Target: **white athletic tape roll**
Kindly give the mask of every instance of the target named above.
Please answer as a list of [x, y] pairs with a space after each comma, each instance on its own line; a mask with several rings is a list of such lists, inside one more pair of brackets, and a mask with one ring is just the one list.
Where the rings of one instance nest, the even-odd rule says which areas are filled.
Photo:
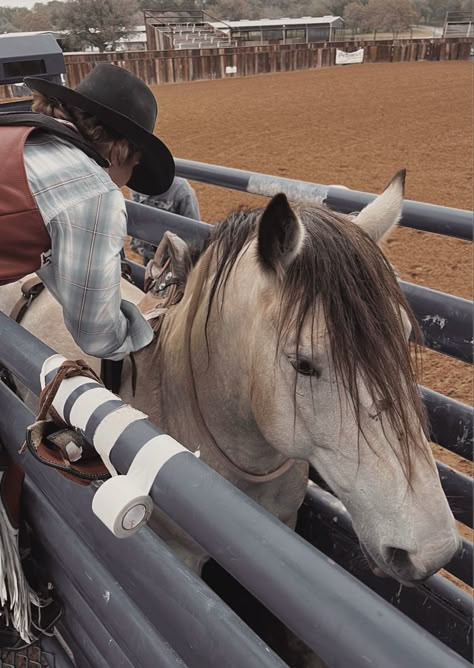
[[44, 388], [46, 383], [45, 380], [46, 376], [52, 371], [57, 370], [66, 359], [61, 355], [55, 354], [45, 360], [42, 366], [40, 374], [40, 379], [41, 387]]
[[116, 537], [123, 538], [131, 536], [149, 520], [153, 509], [153, 502], [147, 493], [142, 494], [139, 485], [125, 475], [121, 475], [109, 479], [101, 485], [93, 497], [92, 508], [94, 513]]
[[139, 450], [132, 463], [127, 474], [114, 477], [106, 481], [100, 486], [93, 499], [92, 508], [94, 513], [109, 529], [117, 538], [123, 538], [132, 535], [147, 522], [152, 512], [153, 504], [149, 494], [152, 484], [163, 465], [177, 454], [189, 451], [168, 435], [161, 435], [151, 439]]
[[123, 432], [129, 425], [138, 420], [146, 419], [147, 415], [135, 409], [128, 405], [123, 406], [106, 416], [99, 424], [95, 432], [93, 439], [93, 445], [96, 451], [100, 454], [101, 458], [111, 474], [116, 475], [116, 471], [110, 461], [110, 452], [117, 441]]

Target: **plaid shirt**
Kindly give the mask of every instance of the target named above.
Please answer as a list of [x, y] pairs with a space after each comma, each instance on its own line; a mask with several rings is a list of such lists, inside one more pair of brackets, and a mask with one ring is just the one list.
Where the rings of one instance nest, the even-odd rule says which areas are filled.
[[47, 263], [37, 273], [54, 297], [62, 305], [65, 324], [78, 346], [87, 354], [98, 357], [119, 360], [128, 353], [142, 348], [151, 342], [153, 335], [151, 328], [133, 304], [121, 299], [120, 287], [121, 275], [120, 253], [127, 233], [125, 201], [121, 192], [102, 168], [79, 149], [60, 138], [36, 131], [29, 137], [25, 146], [24, 158], [29, 184], [51, 239], [51, 253]]

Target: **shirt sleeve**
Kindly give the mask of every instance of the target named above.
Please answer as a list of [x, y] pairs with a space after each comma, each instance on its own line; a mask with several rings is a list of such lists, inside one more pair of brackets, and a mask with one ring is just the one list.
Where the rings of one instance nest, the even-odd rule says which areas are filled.
[[198, 221], [201, 220], [198, 201], [194, 189], [186, 182], [180, 190], [176, 203], [176, 213]]
[[138, 350], [149, 344], [153, 338], [153, 332], [134, 304], [121, 299], [121, 262], [120, 253], [126, 237], [126, 212], [124, 199], [118, 188], [79, 202], [60, 212], [47, 225], [51, 240], [51, 262], [37, 273], [62, 307], [65, 325], [77, 344], [85, 353], [96, 357], [118, 360], [130, 352]]

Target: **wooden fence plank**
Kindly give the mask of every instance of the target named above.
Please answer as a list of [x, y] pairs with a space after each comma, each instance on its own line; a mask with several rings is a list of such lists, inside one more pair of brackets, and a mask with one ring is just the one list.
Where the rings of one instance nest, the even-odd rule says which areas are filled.
[[[355, 40], [341, 42], [275, 45], [206, 49], [200, 49], [98, 53], [65, 54], [68, 85], [75, 88], [97, 63], [108, 62], [122, 66], [139, 76], [149, 85], [224, 78], [226, 66], [237, 66], [237, 76], [245, 76], [335, 66], [335, 48], [350, 52], [362, 46], [365, 50], [365, 63], [428, 60], [465, 60], [470, 58], [471, 39], [467, 38], [442, 38], [425, 40], [369, 40], [365, 41]], [[13, 97], [11, 86], [0, 86], [0, 100]]]

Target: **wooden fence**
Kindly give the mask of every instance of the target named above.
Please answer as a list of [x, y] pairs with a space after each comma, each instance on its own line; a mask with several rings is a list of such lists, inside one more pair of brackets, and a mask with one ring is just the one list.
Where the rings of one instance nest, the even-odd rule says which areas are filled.
[[[225, 78], [231, 76], [244, 76], [327, 67], [335, 65], [336, 49], [351, 51], [364, 47], [365, 51], [364, 63], [398, 62], [427, 60], [432, 61], [465, 60], [470, 58], [471, 40], [463, 38], [378, 41], [354, 41], [323, 43], [295, 44], [206, 49], [96, 53], [65, 54], [68, 82], [68, 86], [75, 87], [99, 62], [108, 62], [127, 68], [150, 85]], [[8, 85], [0, 88], [0, 97], [12, 97]], [[226, 74], [226, 67], [236, 68], [236, 74]]]

